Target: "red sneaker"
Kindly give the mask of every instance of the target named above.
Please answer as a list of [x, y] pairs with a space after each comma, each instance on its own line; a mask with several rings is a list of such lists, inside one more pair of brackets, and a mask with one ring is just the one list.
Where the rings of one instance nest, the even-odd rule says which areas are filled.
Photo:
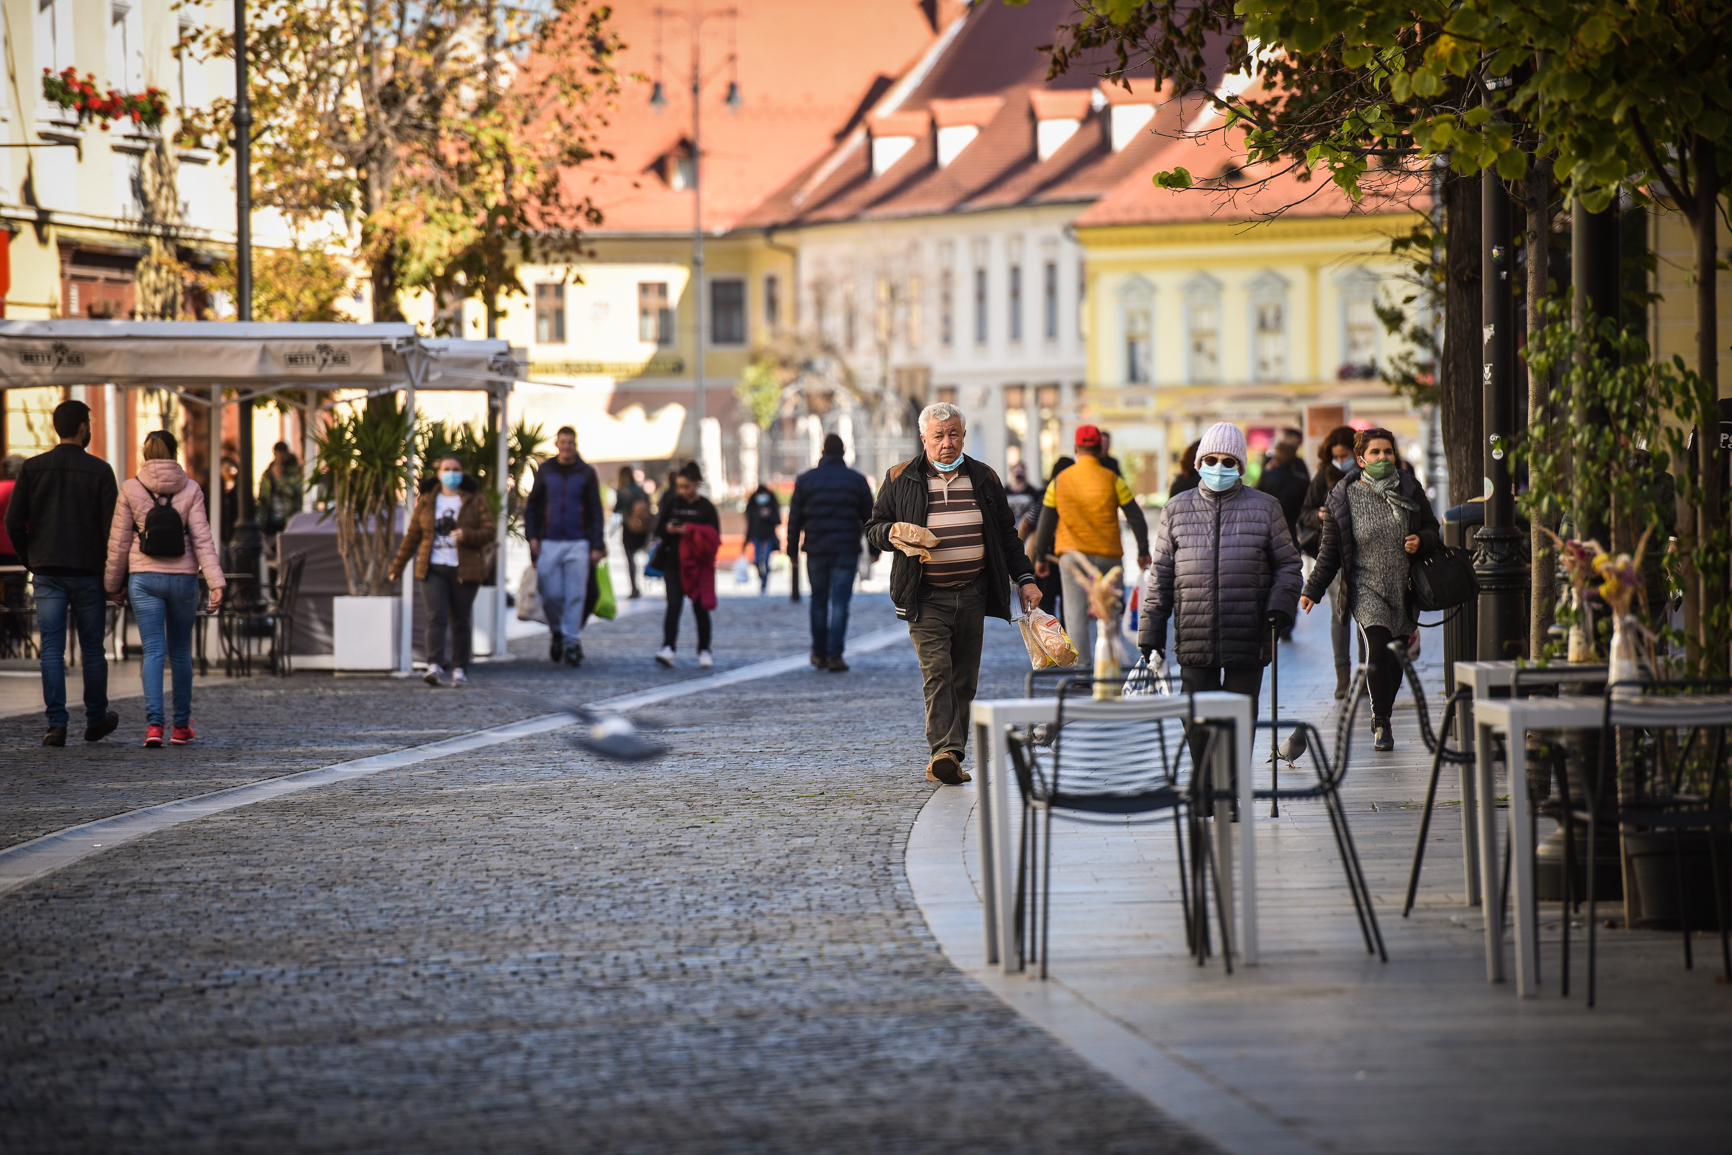
[[142, 745], [148, 748], [159, 748], [163, 745], [164, 729], [160, 724], [149, 724], [147, 728], [147, 732]]
[[189, 719], [188, 725], [182, 726], [177, 725], [172, 728], [170, 743], [176, 745], [185, 745], [191, 743], [194, 739], [193, 722]]

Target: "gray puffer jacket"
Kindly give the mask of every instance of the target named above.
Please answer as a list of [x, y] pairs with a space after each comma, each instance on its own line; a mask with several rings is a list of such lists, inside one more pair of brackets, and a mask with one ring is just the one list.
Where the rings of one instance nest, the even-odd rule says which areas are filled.
[[1163, 509], [1152, 564], [1143, 594], [1138, 643], [1145, 649], [1166, 650], [1169, 619], [1175, 622], [1172, 654], [1180, 666], [1227, 667], [1263, 666], [1270, 661], [1267, 611], [1278, 610], [1292, 618], [1296, 610], [1302, 575], [1301, 556], [1294, 546], [1282, 506], [1274, 497], [1245, 486], [1242, 481], [1220, 494], [1201, 486], [1170, 498]]

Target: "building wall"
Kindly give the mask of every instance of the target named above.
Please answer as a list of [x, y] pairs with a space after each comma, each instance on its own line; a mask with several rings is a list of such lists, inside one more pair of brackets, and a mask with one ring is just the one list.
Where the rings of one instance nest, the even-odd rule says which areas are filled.
[[[1650, 342], [1657, 360], [1668, 360], [1675, 355], [1682, 356], [1688, 366], [1694, 367], [1696, 359], [1695, 266], [1693, 234], [1684, 216], [1659, 207], [1649, 214], [1648, 239], [1655, 266], [1652, 282], [1654, 291], [1662, 296], [1650, 312]], [[1717, 275], [1718, 331], [1721, 337], [1718, 381], [1720, 397], [1732, 396], [1732, 328], [1732, 273], [1722, 268]], [[1732, 249], [1732, 234], [1723, 218], [1718, 224], [1717, 251], [1723, 261]]]
[[1387, 237], [1408, 231], [1417, 217], [1396, 216], [1279, 220], [1254, 226], [1243, 222], [1104, 227], [1077, 230], [1087, 255], [1087, 387], [1081, 413], [1115, 432], [1115, 451], [1144, 492], [1162, 492], [1183, 447], [1215, 420], [1232, 420], [1257, 438], [1287, 426], [1305, 428], [1306, 407], [1345, 405], [1351, 417], [1386, 424], [1417, 447], [1421, 419], [1370, 373], [1399, 348], [1370, 311], [1370, 302], [1405, 297], [1401, 263], [1388, 256]]

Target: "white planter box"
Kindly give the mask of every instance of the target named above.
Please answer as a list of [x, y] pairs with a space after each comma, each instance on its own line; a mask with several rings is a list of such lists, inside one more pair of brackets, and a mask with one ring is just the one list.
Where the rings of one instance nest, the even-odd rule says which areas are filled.
[[395, 669], [400, 637], [400, 597], [333, 597], [333, 632], [334, 668], [339, 671], [387, 673]]
[[496, 593], [494, 587], [482, 585], [473, 604], [472, 615], [472, 652], [478, 657], [492, 656]]

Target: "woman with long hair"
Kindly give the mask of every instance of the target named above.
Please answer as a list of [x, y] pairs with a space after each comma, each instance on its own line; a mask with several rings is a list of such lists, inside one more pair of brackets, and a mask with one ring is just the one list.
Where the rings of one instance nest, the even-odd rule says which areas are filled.
[[[143, 649], [141, 672], [147, 719], [144, 747], [161, 748], [166, 730], [171, 745], [186, 745], [193, 741], [192, 700], [192, 636], [198, 608], [198, 573], [202, 571], [209, 589], [208, 612], [218, 611], [226, 584], [211, 535], [204, 491], [177, 463], [178, 442], [172, 433], [158, 430], [143, 440], [139, 473], [120, 487], [109, 536], [104, 586], [115, 604], [130, 602]], [[163, 693], [164, 661], [171, 669], [173, 701], [172, 727], [167, 726]]]
[[1441, 544], [1438, 522], [1422, 486], [1412, 472], [1399, 469], [1395, 435], [1387, 429], [1375, 428], [1357, 432], [1354, 443], [1357, 469], [1343, 477], [1329, 493], [1322, 524], [1323, 536], [1316, 566], [1300, 598], [1300, 607], [1308, 614], [1339, 573], [1345, 580], [1343, 599], [1364, 634], [1368, 652], [1368, 675], [1374, 748], [1382, 752], [1394, 749], [1389, 716], [1402, 676], [1400, 661], [1388, 648], [1392, 640], [1406, 641], [1418, 626], [1407, 583], [1412, 561], [1431, 555]]
[[[673, 477], [671, 488], [661, 505], [653, 534], [658, 543], [651, 564], [662, 572], [666, 589], [667, 609], [664, 618], [664, 645], [654, 658], [661, 666], [673, 667], [684, 602], [690, 598], [698, 632], [698, 663], [701, 668], [713, 668], [710, 610], [715, 606], [714, 577], [715, 546], [719, 544], [720, 524], [716, 507], [697, 491], [703, 475], [695, 462], [687, 462]], [[707, 551], [707, 567], [701, 555]]]

